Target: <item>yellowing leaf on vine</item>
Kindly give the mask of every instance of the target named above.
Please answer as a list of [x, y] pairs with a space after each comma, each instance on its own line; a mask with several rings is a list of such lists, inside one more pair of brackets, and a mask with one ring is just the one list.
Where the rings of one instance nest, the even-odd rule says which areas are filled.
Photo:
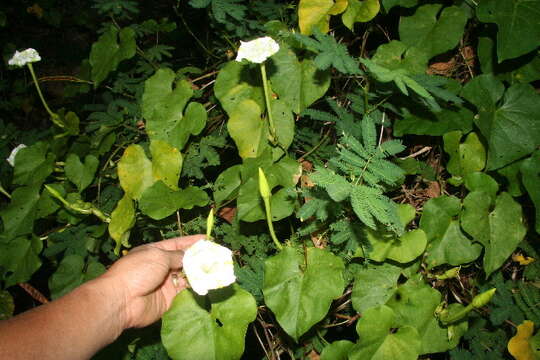
[[531, 320], [526, 320], [517, 327], [517, 332], [515, 336], [510, 339], [507, 346], [508, 350], [513, 357], [517, 360], [534, 360], [539, 358], [535, 355], [530, 342], [534, 329], [534, 324]]
[[519, 253], [512, 255], [512, 259], [514, 262], [518, 262], [520, 265], [525, 266], [530, 264], [535, 261], [536, 261], [534, 258], [525, 256]]
[[380, 9], [380, 5], [379, 0], [365, 0], [361, 1], [357, 0], [350, 0], [346, 11], [342, 16], [342, 20], [345, 26], [352, 31], [353, 27], [356, 22], [367, 22], [371, 20], [379, 13]]
[[336, 0], [334, 6], [329, 10], [328, 14], [331, 15], [337, 15], [343, 13], [346, 9], [348, 5], [349, 1], [347, 0]]
[[311, 35], [313, 29], [317, 28], [324, 33], [328, 32], [329, 28], [329, 12], [334, 6], [334, 0], [300, 0], [298, 11], [300, 32], [305, 35]]

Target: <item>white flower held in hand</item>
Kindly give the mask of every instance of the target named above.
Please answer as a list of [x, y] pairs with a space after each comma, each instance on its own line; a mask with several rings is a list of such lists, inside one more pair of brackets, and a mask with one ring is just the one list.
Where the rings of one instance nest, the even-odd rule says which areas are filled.
[[27, 147], [26, 145], [22, 144], [20, 144], [12, 150], [10, 154], [6, 160], [13, 168], [15, 165], [15, 158], [17, 153], [22, 149]]
[[230, 285], [236, 281], [233, 265], [232, 252], [227, 248], [207, 240], [200, 240], [186, 250], [183, 260], [183, 269], [192, 288], [198, 295], [206, 295], [208, 290], [221, 288]]
[[256, 63], [263, 63], [265, 60], [279, 51], [279, 44], [274, 40], [270, 37], [263, 37], [251, 41], [245, 42], [241, 42], [236, 61], [240, 61], [246, 59], [251, 62]]
[[39, 54], [36, 50], [32, 48], [29, 48], [21, 52], [17, 51], [16, 51], [12, 58], [8, 61], [9, 66], [10, 65], [21, 66], [21, 67], [27, 64], [28, 63], [36, 62], [41, 60], [41, 58]]

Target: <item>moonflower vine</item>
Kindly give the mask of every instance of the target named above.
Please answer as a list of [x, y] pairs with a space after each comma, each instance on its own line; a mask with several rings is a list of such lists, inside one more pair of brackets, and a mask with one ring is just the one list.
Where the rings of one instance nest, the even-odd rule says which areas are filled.
[[20, 52], [16, 51], [12, 58], [8, 62], [9, 65], [21, 67], [25, 65], [27, 66], [31, 74], [32, 78], [34, 82], [39, 96], [46, 110], [50, 116], [52, 121], [60, 127], [64, 127], [60, 120], [59, 116], [50, 109], [42, 93], [33, 68], [32, 63], [42, 60], [39, 54], [34, 48], [29, 48]]
[[270, 37], [262, 37], [248, 42], [241, 42], [236, 61], [241, 61], [245, 59], [251, 62], [260, 64], [261, 74], [262, 74], [263, 86], [271, 134], [273, 141], [277, 144], [277, 139], [271, 109], [270, 100], [270, 96], [265, 66], [265, 61], [270, 57], [279, 51], [279, 44]]

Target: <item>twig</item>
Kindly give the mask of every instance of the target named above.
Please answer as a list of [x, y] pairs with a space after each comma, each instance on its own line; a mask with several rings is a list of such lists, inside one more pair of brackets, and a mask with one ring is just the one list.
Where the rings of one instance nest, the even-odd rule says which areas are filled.
[[256, 326], [257, 325], [253, 325], [253, 328], [256, 336], [264, 351], [267, 358], [267, 359], [271, 359], [269, 354], [257, 331]]
[[42, 293], [31, 285], [27, 283], [19, 283], [18, 285], [23, 289], [35, 300], [41, 303], [42, 304], [48, 303], [49, 301]]
[[429, 146], [426, 146], [424, 147], [418, 151], [405, 157], [399, 158], [402, 160], [404, 160], [408, 158], [414, 158], [424, 153], [428, 152], [433, 148]]

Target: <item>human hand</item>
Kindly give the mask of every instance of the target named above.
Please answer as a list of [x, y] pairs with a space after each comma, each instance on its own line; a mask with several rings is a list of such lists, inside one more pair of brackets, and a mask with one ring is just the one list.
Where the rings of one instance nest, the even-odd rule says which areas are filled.
[[119, 297], [123, 303], [124, 314], [121, 314], [124, 329], [134, 327], [144, 327], [158, 320], [170, 306], [175, 295], [187, 286], [186, 281], [180, 277], [176, 277], [178, 271], [182, 266], [182, 260], [185, 250], [198, 241], [205, 238], [203, 234], [165, 240], [140, 246], [133, 249], [126, 255], [113, 264], [109, 270], [101, 276], [102, 280], [107, 282], [114, 296]]

